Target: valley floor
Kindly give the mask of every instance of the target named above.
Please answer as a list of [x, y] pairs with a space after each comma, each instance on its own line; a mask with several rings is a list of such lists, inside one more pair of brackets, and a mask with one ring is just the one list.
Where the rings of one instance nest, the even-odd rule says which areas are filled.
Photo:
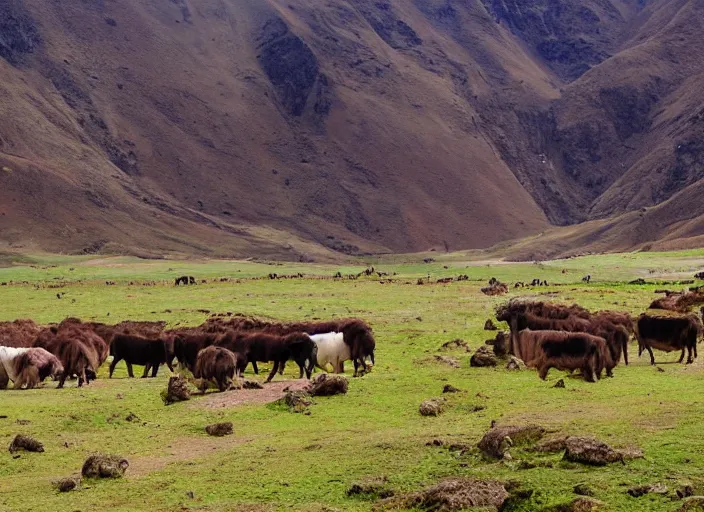
[[[345, 494], [353, 483], [384, 476], [396, 494], [417, 490], [450, 475], [518, 481], [534, 495], [514, 510], [542, 510], [574, 499], [573, 486], [585, 482], [612, 511], [671, 511], [682, 505], [670, 497], [685, 483], [704, 495], [704, 357], [689, 366], [675, 364], [678, 354], [656, 353], [660, 372], [630, 346], [631, 366], [617, 366], [614, 377], [590, 384], [553, 369], [545, 383], [533, 372], [469, 367], [469, 351], [440, 351], [442, 343], [461, 337], [474, 350], [495, 334], [482, 329], [496, 305], [516, 296], [580, 304], [590, 309], [617, 309], [639, 314], [655, 297], [655, 288], [683, 286], [661, 282], [688, 279], [704, 268], [704, 249], [677, 253], [640, 253], [585, 257], [534, 264], [473, 263], [459, 255], [438, 255], [430, 265], [398, 257], [375, 263], [375, 268], [390, 275], [332, 280], [334, 273], [356, 274], [365, 268], [228, 261], [184, 262], [107, 258], [34, 257], [33, 263], [0, 268], [0, 319], [30, 318], [44, 324], [70, 316], [110, 323], [126, 319], [167, 321], [169, 326], [198, 325], [212, 313], [231, 312], [288, 320], [359, 316], [373, 325], [377, 342], [376, 367], [364, 377], [351, 379], [348, 395], [315, 399], [311, 415], [294, 414], [254, 397], [240, 400], [237, 390], [164, 407], [160, 397], [169, 376], [165, 366], [156, 379], [127, 379], [124, 365], [111, 381], [104, 365], [97, 380], [88, 387], [57, 390], [52, 382], [32, 391], [0, 391], [0, 445], [7, 446], [18, 432], [35, 436], [44, 443], [46, 452], [13, 458], [7, 451], [0, 453], [0, 511], [181, 510], [223, 511], [228, 510], [371, 510], [373, 502]], [[538, 424], [562, 434], [593, 435], [615, 447], [637, 446], [643, 450], [645, 458], [605, 467], [586, 467], [563, 463], [558, 455], [539, 456], [517, 449], [512, 461], [484, 461], [474, 449], [462, 454], [426, 444], [434, 439], [475, 446], [494, 419], [500, 424]], [[117, 453], [131, 461], [125, 479], [86, 482], [78, 492], [56, 493], [51, 481], [78, 473], [85, 458], [93, 452]], [[513, 289], [504, 297], [486, 297], [479, 290], [491, 276], [508, 283], [545, 279], [550, 286]], [[420, 417], [417, 406], [424, 400], [439, 396], [446, 383], [463, 391], [447, 396], [444, 413], [437, 417]], [[202, 427], [218, 421], [232, 421], [235, 434], [222, 438], [208, 438]], [[632, 498], [625, 492], [634, 485], [663, 483], [670, 492]], [[274, 399], [284, 386], [278, 382], [296, 378], [290, 363], [284, 376], [275, 378], [270, 393]], [[200, 285], [174, 287], [174, 277], [193, 274]], [[459, 359], [461, 368], [454, 368], [434, 359], [436, 353]], [[467, 274], [467, 280], [435, 285], [436, 279]], [[300, 274], [305, 278], [268, 280], [267, 274]], [[559, 378], [565, 379], [565, 389], [552, 388]], [[432, 284], [417, 285], [417, 279], [429, 277]], [[590, 285], [580, 280], [585, 274], [593, 276]], [[626, 284], [640, 277], [648, 284]], [[131, 412], [140, 419], [126, 421]]]

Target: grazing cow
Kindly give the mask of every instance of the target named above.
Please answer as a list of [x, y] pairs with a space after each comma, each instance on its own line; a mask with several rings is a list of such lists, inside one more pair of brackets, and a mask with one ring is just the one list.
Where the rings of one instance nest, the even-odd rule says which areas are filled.
[[649, 352], [652, 365], [656, 365], [652, 348], [668, 352], [681, 350], [681, 355], [678, 361], [680, 363], [684, 360], [685, 348], [688, 353], [687, 364], [691, 364], [697, 356], [697, 339], [702, 330], [701, 320], [694, 314], [676, 317], [666, 316], [652, 316], [644, 313], [639, 316], [636, 325], [636, 336], [638, 341], [639, 357], [645, 349]]
[[109, 376], [112, 377], [115, 368], [118, 362], [125, 360], [130, 378], [134, 377], [132, 366], [133, 364], [145, 366], [142, 378], [147, 378], [150, 368], [152, 372], [152, 378], [156, 377], [160, 365], [165, 363], [173, 373], [173, 368], [168, 358], [167, 344], [161, 339], [153, 339], [127, 334], [118, 334], [114, 336], [111, 346], [111, 353], [114, 359], [110, 365], [110, 371]]
[[77, 338], [72, 336], [70, 331], [59, 332], [54, 339], [47, 343], [46, 349], [57, 357], [63, 366], [64, 370], [59, 380], [58, 388], [63, 388], [67, 378], [73, 375], [78, 375], [78, 387], [82, 387], [83, 383], [89, 384], [90, 380], [95, 380], [98, 367], [98, 356], [94, 348]]
[[237, 355], [225, 348], [217, 346], [210, 346], [198, 352], [195, 368], [193, 373], [195, 378], [203, 380], [200, 386], [202, 393], [205, 393], [209, 381], [215, 381], [220, 391], [223, 392], [229, 388], [236, 373], [239, 377]]
[[270, 382], [275, 374], [289, 360], [293, 360], [298, 364], [300, 372], [299, 378], [303, 378], [304, 371], [309, 379], [317, 358], [317, 346], [307, 333], [298, 332], [282, 335], [272, 334], [265, 332], [243, 332], [229, 331], [217, 341], [217, 345], [228, 349], [239, 356], [238, 361], [240, 374], [248, 362], [266, 362], [273, 361], [274, 365], [266, 381]]
[[694, 278], [700, 280], [704, 280], [704, 271], [695, 274]]
[[11, 379], [14, 389], [31, 389], [37, 386], [48, 377], [57, 378], [63, 373], [63, 368], [59, 360], [52, 354], [42, 348], [22, 348], [0, 347], [0, 389], [5, 389]]
[[589, 382], [596, 382], [605, 367], [608, 374], [613, 367], [606, 343], [603, 338], [584, 333], [574, 333], [562, 331], [532, 331], [527, 328], [518, 333], [517, 340], [518, 356], [525, 361], [527, 365], [538, 369], [539, 377], [544, 380], [551, 368], [568, 371], [580, 370], [585, 380]]
[[317, 361], [316, 366], [322, 370], [327, 371], [327, 364], [332, 365], [333, 373], [344, 373], [344, 362], [352, 359], [349, 345], [344, 342], [344, 333], [330, 332], [332, 333], [318, 334], [310, 336], [317, 346]]
[[587, 275], [582, 278], [583, 283], [584, 282], [589, 283], [591, 280], [591, 275]]
[[187, 369], [193, 373], [194, 371], [198, 353], [203, 349], [214, 344], [223, 335], [219, 332], [204, 332], [198, 328], [184, 329], [173, 331], [166, 334], [167, 338], [172, 336], [173, 340], [173, 352], [181, 367]]

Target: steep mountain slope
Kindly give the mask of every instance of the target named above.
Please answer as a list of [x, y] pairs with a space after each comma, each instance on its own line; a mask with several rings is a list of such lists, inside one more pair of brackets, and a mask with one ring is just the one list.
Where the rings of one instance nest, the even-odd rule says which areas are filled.
[[[618, 214], [678, 197], [691, 199], [704, 174], [702, 143], [704, 95], [697, 85], [704, 71], [701, 31], [704, 8], [699, 0], [546, 0], [261, 0], [126, 0], [122, 2], [48, 2], [41, 0], [0, 0], [0, 225], [0, 241], [19, 248], [70, 251], [129, 251], [147, 255], [171, 252], [237, 256], [250, 255], [304, 259], [371, 252], [424, 250], [432, 246], [474, 248], [541, 232], [549, 227]], [[701, 213], [657, 208], [663, 226], [679, 225]], [[702, 224], [694, 222], [687, 234], [696, 236]], [[628, 239], [635, 245], [650, 240], [644, 235]]]

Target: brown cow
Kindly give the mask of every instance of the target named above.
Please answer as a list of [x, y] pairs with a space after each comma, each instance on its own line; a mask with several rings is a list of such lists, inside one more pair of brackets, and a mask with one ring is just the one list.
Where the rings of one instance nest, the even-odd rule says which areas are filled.
[[237, 370], [238, 364], [238, 356], [229, 350], [225, 348], [217, 346], [211, 346], [199, 351], [193, 373], [195, 378], [203, 380], [200, 387], [202, 393], [205, 393], [209, 381], [215, 381], [220, 391], [223, 392], [229, 388], [236, 373], [240, 374]]
[[72, 375], [78, 375], [78, 387], [82, 386], [84, 382], [87, 384], [96, 377], [96, 373], [99, 366], [98, 361], [98, 356], [94, 348], [75, 337], [71, 335], [71, 331], [60, 332], [54, 339], [48, 342], [44, 348], [56, 356], [64, 367], [64, 371], [60, 378], [58, 388], [63, 388], [66, 379]]
[[301, 332], [297, 332], [281, 335], [258, 331], [249, 333], [243, 332], [229, 331], [217, 341], [217, 345], [226, 348], [236, 354], [241, 355], [238, 359], [238, 374], [248, 362], [266, 362], [273, 361], [274, 365], [266, 381], [270, 382], [280, 367], [288, 360], [293, 360], [298, 364], [300, 371], [299, 378], [303, 378], [304, 371], [309, 379], [316, 361], [317, 347], [308, 334]]
[[152, 372], [152, 378], [156, 377], [160, 365], [165, 363], [173, 373], [173, 368], [168, 358], [167, 343], [161, 339], [156, 339], [144, 338], [139, 336], [126, 334], [118, 334], [113, 337], [110, 351], [113, 356], [113, 360], [110, 366], [109, 376], [112, 377], [115, 368], [118, 362], [125, 360], [130, 378], [134, 378], [132, 366], [134, 364], [144, 366], [144, 372], [141, 378], [147, 378], [150, 368]]
[[181, 329], [167, 332], [165, 336], [173, 339], [173, 352], [181, 367], [186, 368], [193, 373], [194, 371], [198, 353], [203, 349], [214, 344], [218, 338], [223, 335], [219, 332], [205, 332], [198, 328], [191, 328], [187, 329]]
[[686, 348], [688, 354], [687, 364], [691, 364], [697, 356], [697, 339], [702, 331], [702, 323], [696, 314], [675, 317], [669, 316], [652, 316], [644, 313], [639, 316], [636, 326], [636, 336], [638, 341], [639, 357], [645, 349], [649, 353], [652, 365], [656, 365], [652, 348], [668, 352], [681, 350], [681, 355], [678, 362], [683, 362]]
[[552, 367], [562, 370], [581, 370], [584, 379], [589, 382], [595, 382], [605, 367], [609, 374], [614, 365], [608, 352], [606, 342], [603, 338], [584, 333], [574, 333], [562, 331], [532, 331], [527, 328], [518, 333], [517, 339], [518, 345], [518, 356], [525, 361], [527, 365], [538, 368], [540, 378], [544, 380]]

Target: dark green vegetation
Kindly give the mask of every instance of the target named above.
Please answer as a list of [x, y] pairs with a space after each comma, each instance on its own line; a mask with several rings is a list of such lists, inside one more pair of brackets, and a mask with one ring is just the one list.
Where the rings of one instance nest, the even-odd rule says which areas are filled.
[[[628, 285], [629, 280], [687, 279], [704, 266], [704, 251], [683, 253], [610, 255], [534, 264], [469, 263], [456, 253], [432, 264], [403, 263], [402, 257], [375, 265], [398, 281], [380, 283], [378, 278], [344, 279], [251, 280], [269, 273], [329, 276], [359, 272], [363, 267], [279, 266], [246, 262], [189, 262], [36, 258], [36, 265], [0, 268], [0, 282], [16, 283], [0, 287], [0, 321], [29, 317], [44, 323], [70, 316], [113, 322], [125, 319], [166, 319], [171, 326], [200, 324], [208, 315], [200, 310], [261, 315], [288, 320], [358, 316], [372, 323], [377, 339], [377, 365], [369, 375], [351, 380], [348, 395], [316, 398], [309, 416], [255, 402], [215, 408], [209, 406], [236, 391], [164, 407], [160, 395], [169, 374], [163, 367], [157, 380], [126, 379], [124, 365], [110, 382], [103, 367], [99, 379], [86, 388], [55, 390], [53, 382], [36, 391], [0, 391], [0, 446], [7, 446], [17, 433], [32, 435], [44, 444], [45, 453], [27, 453], [14, 460], [7, 451], [0, 452], [0, 510], [205, 510], [210, 511], [241, 510], [370, 510], [371, 501], [345, 494], [352, 484], [387, 477], [384, 486], [398, 493], [417, 490], [448, 475], [519, 481], [535, 493], [519, 510], [537, 510], [574, 499], [573, 486], [584, 483], [612, 510], [676, 510], [681, 504], [657, 493], [634, 498], [625, 493], [630, 487], [663, 482], [672, 491], [688, 483], [701, 493], [704, 486], [704, 438], [700, 429], [704, 413], [702, 357], [689, 367], [672, 363], [679, 355], [655, 353], [664, 373], [652, 367], [631, 348], [632, 366], [615, 368], [615, 378], [589, 384], [554, 370], [543, 383], [533, 371], [469, 368], [469, 352], [438, 350], [443, 342], [462, 337], [473, 350], [494, 334], [483, 331], [484, 322], [506, 297], [486, 297], [478, 291], [492, 275], [506, 282], [546, 279], [552, 286], [510, 292], [507, 297], [522, 296], [577, 303], [590, 307], [642, 312], [662, 284]], [[522, 449], [512, 449], [513, 461], [489, 463], [472, 450], [465, 454], [425, 444], [435, 439], [474, 447], [494, 419], [501, 424], [539, 424], [564, 434], [593, 435], [615, 447], [639, 446], [646, 458], [596, 469], [560, 462], [560, 455], [536, 455]], [[124, 479], [84, 482], [80, 490], [57, 494], [51, 481], [79, 473], [85, 457], [96, 451], [118, 454], [131, 462]], [[421, 418], [417, 408], [424, 399], [447, 397], [441, 416]], [[207, 424], [232, 421], [234, 435], [211, 439], [203, 430]], [[434, 279], [467, 273], [469, 281], [418, 286], [416, 280], [429, 274]], [[175, 288], [172, 278], [186, 273], [209, 283]], [[433, 359], [436, 353], [459, 358], [462, 368], [453, 368]], [[444, 384], [455, 385], [462, 392], [442, 395]], [[589, 286], [580, 281], [587, 272], [595, 278]], [[565, 379], [565, 389], [551, 388], [560, 377]], [[289, 364], [286, 379], [294, 378], [294, 368]], [[543, 461], [537, 468], [519, 469]]]

